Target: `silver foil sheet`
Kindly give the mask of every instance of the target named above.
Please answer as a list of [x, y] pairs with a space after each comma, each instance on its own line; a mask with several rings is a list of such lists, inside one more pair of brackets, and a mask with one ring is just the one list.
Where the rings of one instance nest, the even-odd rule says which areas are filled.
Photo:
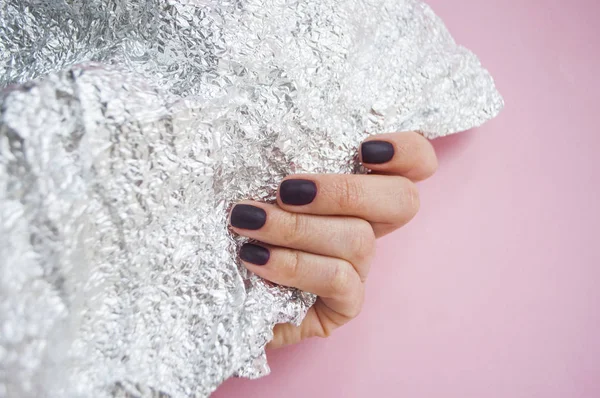
[[0, 397], [206, 396], [229, 376], [260, 377], [268, 372], [264, 349], [277, 322], [300, 322], [314, 299], [313, 295], [263, 282], [238, 265], [237, 252], [241, 239], [232, 236], [227, 229], [227, 212], [233, 202], [247, 198], [272, 201], [277, 184], [289, 173], [359, 172], [355, 159], [357, 146], [368, 134], [417, 129], [429, 138], [469, 129], [495, 116], [503, 106], [492, 80], [472, 53], [456, 45], [440, 20], [425, 4], [414, 0], [44, 0], [2, 0], [0, 8], [0, 187]]

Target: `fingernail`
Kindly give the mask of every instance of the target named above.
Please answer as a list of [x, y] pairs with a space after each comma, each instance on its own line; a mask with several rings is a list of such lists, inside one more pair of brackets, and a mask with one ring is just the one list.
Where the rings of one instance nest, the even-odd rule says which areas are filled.
[[233, 209], [231, 213], [230, 222], [233, 227], [251, 230], [258, 230], [265, 225], [267, 216], [265, 210], [255, 206], [244, 204], [237, 204]]
[[239, 255], [242, 260], [256, 265], [265, 265], [268, 261], [270, 257], [270, 252], [267, 248], [253, 244], [245, 244], [241, 247]]
[[363, 143], [361, 147], [361, 154], [363, 163], [374, 164], [380, 164], [385, 163], [389, 161], [393, 158], [394, 154], [394, 148], [392, 144], [388, 142], [384, 141], [378, 141], [374, 140], [372, 141], [368, 141]]
[[316, 196], [317, 192], [316, 184], [312, 181], [303, 179], [290, 179], [282, 182], [279, 188], [279, 193], [282, 203], [290, 205], [305, 205], [311, 203]]

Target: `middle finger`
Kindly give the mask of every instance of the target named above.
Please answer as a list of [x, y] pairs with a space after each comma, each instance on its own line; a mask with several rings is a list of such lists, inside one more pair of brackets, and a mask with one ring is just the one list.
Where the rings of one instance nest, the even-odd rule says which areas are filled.
[[363, 219], [352, 217], [318, 216], [307, 214], [290, 213], [275, 205], [249, 201], [235, 205], [230, 214], [230, 224], [236, 233], [272, 245], [286, 247], [312, 253], [343, 259], [353, 264], [363, 279], [366, 275], [367, 267], [375, 246], [375, 237], [371, 224]]
[[370, 175], [322, 174], [288, 176], [280, 185], [277, 198], [278, 204], [285, 210], [296, 213], [306, 213], [318, 215], [342, 215], [362, 218], [371, 222], [392, 225], [396, 227], [404, 225], [414, 217], [419, 207], [419, 194], [416, 185], [407, 178], [399, 176]]

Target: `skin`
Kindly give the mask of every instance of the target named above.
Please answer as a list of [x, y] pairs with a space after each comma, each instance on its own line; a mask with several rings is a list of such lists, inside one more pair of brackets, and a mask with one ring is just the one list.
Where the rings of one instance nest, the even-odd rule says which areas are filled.
[[314, 293], [319, 296], [314, 306], [310, 309], [301, 325], [279, 324], [274, 329], [274, 337], [268, 347], [275, 348], [296, 343], [309, 337], [328, 337], [336, 329], [358, 316], [362, 308], [369, 266], [374, 254], [376, 239], [402, 227], [414, 217], [419, 209], [419, 194], [415, 182], [429, 178], [436, 170], [438, 165], [434, 150], [428, 140], [413, 131], [372, 136], [368, 140], [387, 141], [394, 146], [394, 157], [384, 164], [362, 163], [373, 172], [367, 175], [345, 175], [325, 174], [293, 175], [285, 179], [309, 179], [317, 184], [317, 194], [313, 202], [307, 205], [295, 206], [284, 204], [278, 196], [277, 205], [248, 201], [240, 202], [263, 208], [267, 214], [267, 223], [258, 230], [232, 229], [238, 234], [252, 238], [271, 251], [267, 264], [260, 266], [242, 261], [250, 271], [272, 282]]

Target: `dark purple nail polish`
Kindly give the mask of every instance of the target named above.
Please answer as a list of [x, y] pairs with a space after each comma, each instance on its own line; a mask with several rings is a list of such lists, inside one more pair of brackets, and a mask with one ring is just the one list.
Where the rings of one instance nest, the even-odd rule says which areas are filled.
[[312, 202], [316, 196], [317, 192], [317, 186], [313, 181], [302, 179], [290, 179], [282, 182], [279, 188], [279, 195], [283, 203], [289, 205], [306, 205]]
[[388, 142], [384, 141], [374, 141], [368, 141], [363, 143], [361, 147], [361, 154], [363, 163], [372, 164], [380, 164], [385, 163], [389, 161], [393, 158], [394, 154], [394, 148], [392, 144]]
[[244, 204], [237, 204], [232, 210], [230, 218], [230, 222], [233, 227], [251, 230], [258, 230], [265, 225], [267, 216], [265, 210], [255, 206]]
[[270, 257], [270, 252], [267, 248], [257, 245], [247, 243], [249, 244], [245, 244], [241, 247], [239, 255], [242, 260], [256, 265], [265, 265], [268, 261]]

